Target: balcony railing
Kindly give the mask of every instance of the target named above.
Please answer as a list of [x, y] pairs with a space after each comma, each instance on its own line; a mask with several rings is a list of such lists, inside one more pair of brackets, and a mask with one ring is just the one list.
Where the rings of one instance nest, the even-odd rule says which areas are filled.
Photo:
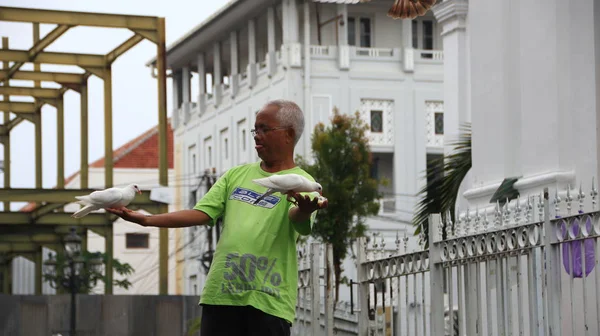
[[420, 61], [429, 61], [442, 62], [444, 58], [444, 55], [442, 50], [430, 50], [414, 49], [415, 59], [415, 61], [419, 62]]
[[379, 199], [380, 208], [379, 209], [379, 215], [390, 214], [392, 214], [396, 212], [396, 202], [395, 198], [381, 198], [383, 199]]
[[390, 57], [394, 56], [394, 53], [392, 48], [370, 48], [359, 47], [355, 48], [355, 55], [357, 56], [374, 57], [372, 58], [379, 57]]

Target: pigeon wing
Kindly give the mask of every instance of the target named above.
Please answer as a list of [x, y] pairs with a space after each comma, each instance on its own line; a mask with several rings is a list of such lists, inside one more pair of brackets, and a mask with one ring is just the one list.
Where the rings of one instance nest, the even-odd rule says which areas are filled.
[[95, 191], [90, 194], [89, 197], [91, 204], [96, 205], [102, 207], [109, 205], [114, 204], [122, 200], [123, 196], [122, 192], [118, 189], [114, 188], [104, 190], [100, 191]]
[[276, 191], [286, 191], [283, 189], [281, 189], [280, 185], [277, 184], [270, 180], [270, 178], [260, 178], [262, 179], [257, 179], [253, 180], [253, 182], [268, 189], [273, 189]]
[[301, 176], [293, 174], [289, 174], [285, 175], [274, 175], [267, 178], [272, 184], [276, 186], [275, 188], [277, 189], [286, 191], [295, 190], [302, 187], [305, 183], [305, 180]]

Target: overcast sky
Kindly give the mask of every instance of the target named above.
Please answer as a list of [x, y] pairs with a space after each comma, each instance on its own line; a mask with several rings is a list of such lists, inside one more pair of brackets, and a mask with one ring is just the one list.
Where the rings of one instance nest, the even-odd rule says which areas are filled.
[[[113, 66], [113, 144], [115, 149], [157, 124], [157, 83], [150, 75], [150, 69], [144, 64], [157, 54], [155, 44], [145, 40], [116, 60]], [[166, 18], [167, 46], [179, 38], [221, 7], [226, 4], [226, 0], [197, 1], [173, 0], [33, 0], [0, 0], [0, 5], [18, 7], [141, 15], [161, 16]], [[132, 33], [126, 30], [82, 27], [72, 28], [49, 47], [45, 51], [105, 54], [130, 37]], [[34, 126], [25, 120], [11, 132], [12, 172], [11, 181], [12, 187], [35, 187]], [[80, 148], [79, 94], [69, 91], [65, 96], [65, 175], [68, 176], [79, 170]], [[103, 117], [103, 82], [93, 75], [89, 81], [89, 161], [94, 161], [104, 156]], [[43, 184], [46, 189], [56, 185], [56, 112], [53, 107], [45, 106], [42, 111], [43, 151]], [[32, 45], [32, 24], [10, 23], [0, 21], [0, 36], [8, 36], [11, 49], [29, 49]], [[82, 71], [77, 68], [46, 65], [41, 70]], [[167, 82], [167, 106], [169, 117], [171, 113], [171, 84]], [[41, 37], [53, 29], [55, 25], [41, 25]], [[11, 85], [31, 86], [33, 82], [11, 81]], [[32, 65], [26, 64], [22, 69], [33, 70]], [[16, 97], [12, 99], [26, 102], [27, 98]], [[47, 83], [44, 87], [58, 87]]]

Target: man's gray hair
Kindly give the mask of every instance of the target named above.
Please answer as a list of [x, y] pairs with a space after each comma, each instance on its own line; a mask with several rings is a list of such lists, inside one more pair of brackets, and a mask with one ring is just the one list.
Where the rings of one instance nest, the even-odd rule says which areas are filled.
[[279, 107], [277, 115], [280, 125], [293, 128], [295, 133], [295, 144], [297, 144], [302, 135], [304, 128], [305, 124], [303, 112], [297, 104], [292, 101], [280, 99], [267, 102], [265, 106], [272, 105]]

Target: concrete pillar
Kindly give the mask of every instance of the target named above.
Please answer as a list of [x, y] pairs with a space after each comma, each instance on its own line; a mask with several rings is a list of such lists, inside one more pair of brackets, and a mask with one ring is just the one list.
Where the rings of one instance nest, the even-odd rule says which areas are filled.
[[191, 75], [190, 68], [186, 66], [182, 68], [182, 97], [183, 121], [185, 125], [190, 119], [191, 109]]
[[253, 18], [248, 21], [248, 64], [247, 68], [248, 84], [251, 89], [256, 83], [257, 78], [256, 51], [256, 26], [255, 21]]
[[230, 53], [231, 63], [230, 80], [230, 84], [231, 94], [233, 97], [237, 94], [239, 87], [238, 85], [239, 81], [238, 46], [238, 32], [233, 30], [230, 34]]
[[[548, 0], [542, 5], [515, 0], [483, 2], [469, 1], [468, 25], [469, 29], [470, 95], [473, 131], [473, 167], [471, 171], [474, 186], [464, 194], [470, 200], [486, 204], [503, 179], [512, 176], [522, 176], [515, 186], [522, 194], [537, 194], [546, 186], [564, 191], [569, 183], [573, 189], [581, 183], [590, 187], [592, 177], [597, 176], [599, 151], [598, 146], [598, 75], [594, 76], [598, 69], [598, 9], [594, 1], [567, 2], [560, 0]], [[484, 27], [496, 27], [492, 31]]]
[[214, 102], [215, 106], [220, 104], [221, 99], [222, 79], [221, 56], [221, 52], [220, 47], [221, 43], [218, 41], [214, 44], [213, 53], [213, 83], [214, 87], [213, 90], [213, 94]]
[[204, 52], [200, 52], [197, 57], [198, 81], [198, 106], [200, 114], [204, 113], [206, 106], [206, 80], [205, 59]]
[[276, 47], [275, 43], [276, 39], [275, 37], [276, 31], [275, 26], [274, 7], [270, 6], [267, 10], [267, 29], [268, 37], [267, 35], [268, 43], [268, 48], [266, 60], [267, 62], [267, 67], [269, 76], [272, 76], [276, 71], [277, 66], [276, 63]]
[[[434, 14], [439, 23], [443, 26], [442, 35], [445, 58], [444, 63], [444, 153], [448, 155], [455, 147], [448, 145], [458, 140], [460, 127], [470, 120], [470, 115], [468, 107], [468, 52], [466, 24], [469, 3], [465, 0], [450, 0], [442, 3], [434, 8]], [[408, 23], [402, 26], [410, 31], [403, 33], [403, 38], [408, 39], [403, 41], [404, 48], [412, 46], [412, 26], [410, 20], [403, 20]]]
[[267, 21], [268, 47], [268, 51], [269, 53], [276, 50], [275, 41], [275, 26], [274, 7], [270, 6], [267, 10]]
[[181, 70], [174, 70], [172, 76], [172, 102], [173, 106], [172, 119], [173, 128], [178, 128], [180, 120], [179, 112], [179, 106], [180, 108], [182, 90], [181, 85]]

